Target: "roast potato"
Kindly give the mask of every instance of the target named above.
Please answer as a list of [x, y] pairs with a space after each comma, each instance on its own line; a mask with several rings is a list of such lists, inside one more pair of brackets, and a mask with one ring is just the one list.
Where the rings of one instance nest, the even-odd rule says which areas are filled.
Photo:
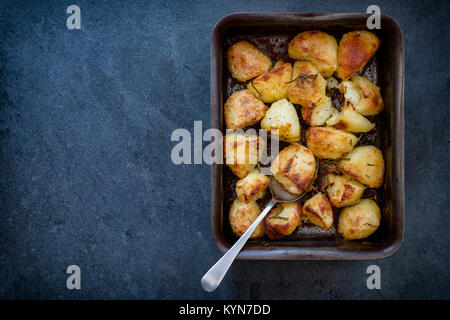
[[298, 116], [296, 111], [294, 105], [287, 100], [283, 99], [277, 101], [273, 103], [267, 112], [265, 116], [261, 122], [261, 128], [270, 131], [274, 129], [278, 129], [278, 136], [275, 136], [272, 132], [272, 137], [278, 138], [280, 140], [290, 142], [296, 142], [300, 141], [301, 128]]
[[334, 218], [333, 215], [333, 211], [330, 202], [325, 194], [319, 192], [305, 202], [302, 209], [302, 220], [313, 224], [325, 230], [329, 230], [333, 225]]
[[309, 127], [306, 133], [306, 143], [308, 148], [313, 152], [315, 156], [321, 159], [339, 159], [351, 151], [358, 141], [358, 138], [354, 135], [348, 132], [329, 127]]
[[364, 30], [357, 30], [359, 31], [354, 31], [344, 34], [339, 43], [337, 62], [338, 62], [337, 69], [337, 76], [343, 80], [346, 80], [350, 78], [363, 68], [380, 46], [381, 42], [375, 34]]
[[[247, 203], [243, 202], [242, 203], [239, 199], [235, 199], [232, 204], [230, 208], [229, 215], [229, 222], [232, 230], [235, 235], [239, 237], [243, 235], [245, 232], [257, 218], [261, 212], [261, 209], [255, 199]], [[262, 221], [257, 227], [250, 237], [250, 239], [261, 238], [264, 234], [264, 225]]]
[[245, 202], [247, 203], [252, 200], [262, 199], [265, 196], [267, 187], [269, 186], [269, 177], [262, 174], [257, 170], [253, 170], [255, 171], [250, 172], [247, 176], [239, 180], [236, 184], [236, 191], [237, 197], [241, 202]]
[[272, 65], [271, 59], [256, 47], [245, 41], [241, 41], [234, 44], [227, 50], [226, 55], [227, 66], [231, 76], [240, 82], [244, 82], [260, 75], [268, 71]]
[[290, 57], [296, 60], [309, 60], [315, 65], [323, 77], [329, 77], [337, 70], [337, 61], [338, 43], [334, 37], [322, 31], [315, 30], [313, 31], [306, 31], [299, 34], [290, 41], [288, 48], [288, 53]]
[[278, 203], [276, 207], [272, 209], [270, 213], [266, 217], [264, 221], [264, 225], [265, 233], [271, 240], [278, 239], [284, 236], [291, 234], [301, 223], [301, 204], [297, 201], [293, 202]]
[[292, 66], [290, 63], [286, 63], [273, 69], [266, 73], [254, 79], [247, 84], [247, 89], [251, 91], [256, 97], [266, 103], [271, 103], [275, 101], [280, 99], [287, 98], [288, 94], [288, 88], [292, 73]]
[[380, 209], [374, 201], [369, 199], [363, 199], [355, 205], [341, 209], [338, 225], [338, 231], [345, 239], [352, 240], [367, 238], [377, 230], [380, 224], [381, 216]]
[[327, 182], [327, 186], [326, 190], [327, 194], [332, 206], [339, 208], [355, 204], [359, 201], [365, 189], [365, 186], [357, 181], [345, 175], [338, 175], [330, 173], [326, 178]]
[[288, 192], [295, 195], [299, 195], [308, 190], [315, 177], [317, 165], [315, 158], [312, 152], [306, 147], [297, 143], [293, 143], [279, 152], [272, 164], [271, 169], [273, 176], [282, 186]]
[[359, 76], [353, 76], [350, 81], [343, 81], [340, 85], [339, 89], [344, 95], [345, 99], [350, 101], [353, 106], [355, 111], [365, 116], [375, 116], [383, 110], [383, 100], [380, 93], [380, 90], [375, 84], [365, 77]]
[[325, 124], [327, 120], [339, 113], [337, 109], [333, 106], [330, 97], [326, 97], [320, 101], [318, 105], [312, 108], [308, 107], [302, 107], [301, 112], [303, 120], [311, 126], [320, 126]]
[[263, 102], [256, 98], [254, 96], [249, 90], [244, 89], [244, 90], [234, 92], [227, 100], [224, 106], [224, 114], [226, 126], [227, 129], [238, 129], [247, 127], [257, 123], [264, 117], [268, 107]]
[[225, 163], [231, 170], [234, 174], [240, 178], [244, 178], [249, 172], [253, 170], [260, 159], [266, 146], [264, 139], [256, 135], [245, 134], [241, 133], [229, 133], [224, 138], [224, 149]]
[[313, 107], [319, 104], [319, 100], [326, 98], [326, 89], [327, 83], [318, 70], [310, 61], [296, 61], [293, 68], [292, 79], [289, 83], [288, 97], [291, 102], [306, 107]]
[[352, 104], [348, 101], [346, 101], [345, 105], [341, 112], [326, 121], [327, 126], [332, 126], [336, 128], [352, 132], [369, 132], [375, 127], [375, 123], [370, 122], [369, 120], [354, 110]]
[[381, 187], [383, 181], [385, 166], [382, 152], [374, 146], [368, 145], [370, 146], [359, 146], [353, 149], [351, 153], [347, 155], [345, 159], [340, 160], [337, 165], [337, 169], [341, 172], [350, 176], [362, 183], [372, 188], [376, 188]]

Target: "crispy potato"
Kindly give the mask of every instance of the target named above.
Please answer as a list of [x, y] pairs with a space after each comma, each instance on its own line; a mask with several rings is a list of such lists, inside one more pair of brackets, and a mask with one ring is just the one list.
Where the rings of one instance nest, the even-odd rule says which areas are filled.
[[292, 66], [289, 62], [271, 70], [267, 73], [260, 76], [251, 81], [247, 85], [247, 89], [251, 91], [256, 97], [266, 103], [271, 103], [280, 99], [287, 98], [288, 94], [288, 88], [292, 73]]
[[337, 169], [341, 172], [350, 176], [362, 183], [372, 188], [382, 187], [385, 167], [382, 152], [374, 146], [360, 146], [353, 149], [351, 153], [347, 155], [345, 159], [340, 160], [337, 165]]
[[342, 111], [325, 122], [328, 126], [332, 126], [336, 128], [352, 132], [369, 132], [375, 127], [375, 123], [370, 122], [369, 120], [354, 110], [352, 104], [347, 100], [346, 103]]
[[344, 34], [339, 43], [337, 62], [338, 62], [337, 69], [337, 76], [343, 80], [346, 80], [350, 78], [364, 67], [380, 46], [381, 42], [375, 34], [364, 30], [357, 30], [359, 31], [354, 31]]
[[339, 113], [339, 111], [332, 105], [331, 98], [326, 97], [320, 101], [318, 105], [312, 108], [308, 107], [302, 107], [301, 112], [303, 120], [311, 126], [320, 126], [325, 124], [327, 120]]
[[325, 230], [329, 230], [333, 225], [334, 218], [333, 215], [333, 211], [330, 202], [325, 194], [319, 192], [305, 202], [302, 209], [302, 220], [313, 224]]
[[280, 151], [280, 152], [272, 163], [271, 170], [275, 179], [280, 183], [285, 190], [294, 195], [299, 195], [307, 191], [315, 178], [317, 165], [316, 160], [312, 152], [304, 146], [296, 143], [294, 143]]
[[225, 164], [231, 169], [234, 174], [240, 178], [244, 178], [249, 172], [253, 170], [260, 159], [266, 146], [264, 141], [260, 136], [255, 135], [236, 133], [229, 133], [224, 138], [224, 148]]
[[254, 199], [255, 200], [263, 198], [265, 196], [267, 187], [269, 186], [269, 177], [262, 174], [257, 170], [255, 170], [250, 173], [244, 178], [239, 180], [236, 184], [236, 191], [237, 197], [241, 202], [245, 202], [247, 203]]
[[301, 105], [305, 107], [313, 107], [319, 104], [319, 100], [326, 98], [326, 89], [327, 83], [318, 70], [310, 61], [296, 61], [293, 68], [292, 79], [289, 84], [288, 98], [292, 103]]
[[298, 116], [296, 111], [294, 105], [287, 100], [283, 99], [277, 101], [273, 103], [267, 112], [264, 118], [261, 122], [261, 128], [270, 131], [274, 129], [278, 129], [278, 139], [283, 141], [292, 142], [296, 142], [300, 141], [301, 128]]
[[[261, 212], [261, 209], [255, 199], [247, 203], [243, 202], [242, 203], [239, 199], [235, 199], [232, 204], [230, 208], [229, 215], [229, 222], [232, 230], [235, 235], [239, 237], [243, 235], [245, 232], [257, 218]], [[261, 238], [264, 234], [264, 225], [262, 221], [255, 230], [250, 237], [250, 239]]]
[[373, 200], [367, 199], [363, 199], [356, 205], [344, 208], [340, 213], [338, 225], [338, 231], [346, 240], [353, 240], [366, 238], [375, 232], [378, 228], [380, 224], [381, 218], [380, 208], [378, 206]]
[[359, 76], [353, 76], [350, 81], [343, 81], [338, 89], [344, 94], [345, 99], [350, 101], [353, 106], [355, 111], [365, 116], [374, 116], [380, 113], [383, 109], [383, 100], [380, 93], [380, 90], [375, 84], [365, 77]]
[[365, 189], [365, 186], [357, 181], [347, 176], [343, 175], [338, 175], [329, 173], [326, 178], [327, 182], [327, 186], [326, 191], [332, 205], [339, 208], [355, 204], [359, 201]]
[[358, 141], [358, 138], [354, 135], [348, 132], [329, 127], [309, 127], [306, 133], [306, 143], [308, 148], [313, 152], [315, 156], [321, 159], [339, 159], [351, 151]]
[[278, 203], [276, 207], [272, 209], [270, 213], [266, 217], [264, 221], [265, 233], [271, 240], [278, 239], [284, 236], [291, 234], [301, 223], [301, 204], [297, 201], [293, 202]]
[[268, 107], [263, 102], [256, 98], [254, 96], [249, 90], [244, 89], [244, 90], [234, 92], [227, 100], [224, 106], [224, 116], [227, 129], [238, 129], [247, 127], [257, 123], [264, 117]]
[[288, 48], [288, 53], [290, 57], [296, 60], [309, 60], [315, 65], [323, 77], [329, 77], [337, 70], [337, 61], [338, 43], [334, 37], [322, 31], [315, 30], [313, 31], [306, 31], [299, 34], [290, 41]]
[[271, 59], [257, 48], [251, 44], [245, 41], [241, 41], [232, 45], [226, 52], [226, 56], [227, 66], [231, 76], [241, 82], [244, 82], [260, 75], [268, 71], [272, 65]]

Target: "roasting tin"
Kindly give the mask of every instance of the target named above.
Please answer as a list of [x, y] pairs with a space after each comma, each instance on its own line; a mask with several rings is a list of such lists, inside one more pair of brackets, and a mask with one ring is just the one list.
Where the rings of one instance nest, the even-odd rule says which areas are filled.
[[[326, 232], [317, 227], [301, 226], [294, 234], [276, 241], [269, 241], [265, 238], [248, 242], [238, 255], [238, 259], [284, 259], [288, 260], [305, 259], [315, 260], [330, 259], [352, 259], [356, 260], [385, 258], [396, 252], [401, 245], [404, 231], [404, 104], [403, 100], [404, 76], [404, 52], [402, 32], [398, 23], [389, 16], [381, 15], [381, 30], [371, 30], [381, 39], [382, 44], [374, 57], [359, 74], [366, 76], [380, 87], [385, 106], [383, 112], [371, 120], [376, 122], [376, 129], [366, 139], [383, 151], [385, 162], [385, 172], [384, 185], [379, 190], [368, 189], [364, 195], [377, 201], [382, 213], [381, 225], [377, 231], [367, 239], [356, 241], [345, 241], [336, 233], [337, 218], [333, 228]], [[366, 29], [367, 14], [300, 13], [261, 14], [239, 13], [227, 16], [220, 20], [213, 31], [211, 43], [211, 126], [224, 132], [223, 107], [225, 101], [234, 91], [243, 89], [244, 85], [237, 82], [228, 74], [224, 59], [224, 51], [235, 42], [245, 40], [253, 44], [269, 55], [274, 63], [281, 58], [290, 61], [287, 55], [287, 45], [294, 36], [302, 31], [319, 29], [333, 35], [339, 41], [342, 35], [351, 30]], [[213, 164], [211, 172], [212, 184], [211, 192], [212, 236], [217, 247], [223, 254], [232, 246], [237, 239], [232, 233], [228, 222], [228, 209], [236, 196], [233, 191], [237, 179], [225, 165]], [[306, 128], [302, 122], [302, 131]], [[283, 146], [280, 142], [280, 151]]]

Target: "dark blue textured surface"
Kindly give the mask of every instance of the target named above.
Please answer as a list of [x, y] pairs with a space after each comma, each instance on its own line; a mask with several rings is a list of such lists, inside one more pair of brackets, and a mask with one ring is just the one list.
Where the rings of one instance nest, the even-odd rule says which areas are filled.
[[[222, 16], [235, 12], [363, 12], [373, 1], [206, 1], [202, 2], [148, 1], [105, 2], [101, 1], [23, 1], [0, 2], [0, 298], [264, 298], [323, 299], [346, 298], [450, 298], [450, 211], [448, 191], [450, 150], [449, 113], [449, 2], [377, 1], [383, 12], [397, 19], [404, 31], [406, 66], [405, 100], [406, 118], [406, 229], [404, 243], [396, 255], [376, 263], [382, 268], [382, 290], [367, 290], [365, 271], [372, 261], [237, 261], [219, 289], [211, 294], [204, 293], [199, 284], [201, 276], [221, 256], [213, 244], [210, 229], [210, 168], [206, 165], [175, 166], [170, 161], [172, 129], [183, 127], [192, 130], [194, 120], [202, 120], [205, 128], [210, 125], [210, 37], [215, 24]], [[80, 265], [82, 272], [82, 289], [70, 291], [66, 288], [66, 267], [71, 264]], [[65, 25], [69, 4], [80, 5], [82, 30], [68, 30]]]

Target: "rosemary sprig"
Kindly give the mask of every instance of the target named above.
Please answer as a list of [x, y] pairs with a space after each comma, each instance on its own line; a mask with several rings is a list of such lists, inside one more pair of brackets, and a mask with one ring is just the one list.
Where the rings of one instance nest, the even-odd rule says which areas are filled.
[[368, 163], [367, 162], [367, 166], [374, 166], [374, 164]]
[[258, 93], [258, 97], [257, 98], [261, 97], [262, 95], [262, 94], [255, 86], [253, 82], [253, 80], [251, 80], [251, 85], [256, 92]]
[[358, 138], [357, 146], [361, 146], [365, 144], [369, 137], [369, 135], [367, 134], [361, 134]]
[[317, 78], [318, 74], [313, 75], [305, 74], [299, 74], [296, 78], [290, 81], [284, 83], [288, 84], [291, 83], [295, 81], [297, 87], [299, 84], [299, 82], [307, 82], [308, 84], [310, 83]]
[[374, 228], [376, 228], [378, 227], [369, 223], [366, 223], [364, 224]]
[[268, 218], [271, 219], [276, 219], [285, 220], [285, 221], [289, 220], [289, 218], [280, 216], [281, 215], [275, 215]]

